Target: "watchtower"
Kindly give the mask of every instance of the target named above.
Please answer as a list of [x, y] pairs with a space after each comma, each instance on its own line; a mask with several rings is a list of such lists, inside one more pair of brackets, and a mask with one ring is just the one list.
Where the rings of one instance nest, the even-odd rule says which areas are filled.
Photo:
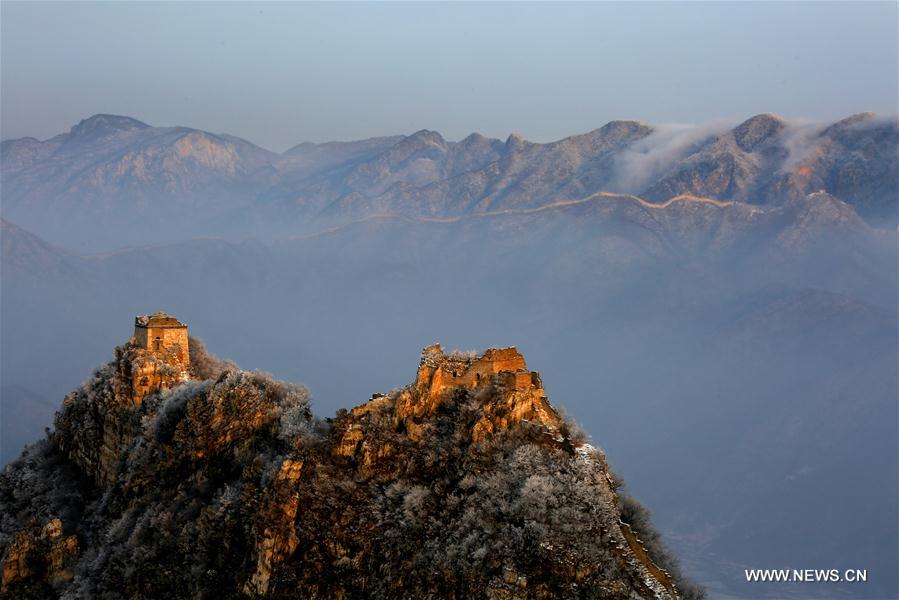
[[134, 356], [131, 363], [132, 395], [135, 404], [140, 404], [146, 395], [157, 390], [170, 388], [188, 379], [190, 363], [189, 356], [188, 326], [162, 311], [146, 316], [136, 316], [135, 321], [134, 335], [131, 342], [141, 351]]
[[157, 312], [147, 316], [139, 316], [135, 318], [134, 340], [139, 347], [162, 357], [171, 357], [184, 366], [189, 364], [188, 327], [173, 317], [163, 312]]

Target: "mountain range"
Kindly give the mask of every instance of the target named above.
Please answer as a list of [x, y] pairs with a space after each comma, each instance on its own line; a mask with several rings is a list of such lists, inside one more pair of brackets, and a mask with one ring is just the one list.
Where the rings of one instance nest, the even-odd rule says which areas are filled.
[[304, 143], [278, 155], [232, 135], [210, 133], [185, 127], [153, 127], [129, 117], [99, 114], [84, 120], [67, 132], [44, 141], [28, 138], [2, 141], [0, 180], [3, 190], [3, 216], [52, 241], [80, 250], [100, 251], [119, 245], [176, 241], [197, 235], [256, 236], [265, 238], [310, 232], [374, 216], [449, 217], [531, 208], [586, 199], [601, 191], [633, 195], [657, 205], [681, 195], [760, 205], [781, 205], [821, 190], [852, 206], [871, 225], [895, 229], [899, 132], [896, 120], [865, 113], [827, 124], [794, 124], [772, 114], [757, 115], [732, 128], [724, 125], [687, 128], [655, 127], [636, 121], [613, 121], [596, 130], [549, 143], [532, 143], [513, 133], [504, 142], [475, 134], [453, 143], [432, 130], [352, 142]]

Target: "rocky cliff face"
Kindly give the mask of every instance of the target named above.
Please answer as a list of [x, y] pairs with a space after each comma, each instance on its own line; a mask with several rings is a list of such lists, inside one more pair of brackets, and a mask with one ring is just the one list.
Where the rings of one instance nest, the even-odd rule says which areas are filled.
[[514, 348], [488, 350], [482, 355], [446, 353], [437, 345], [424, 349], [415, 383], [323, 421], [311, 416], [306, 389], [232, 367], [191, 347], [191, 379], [185, 380], [158, 364], [156, 385], [138, 399], [131, 384], [134, 371], [153, 359], [129, 343], [65, 400], [52, 435], [30, 448], [0, 475], [2, 597], [191, 598], [285, 597], [330, 598], [557, 598], [561, 597], [660, 598], [698, 597], [698, 592], [678, 576], [675, 565], [643, 518], [624, 523], [633, 512], [634, 501], [621, 494], [602, 452], [585, 443], [549, 403], [540, 380]]
[[143, 350], [130, 342], [124, 346], [116, 349], [116, 359], [96, 372], [82, 388], [66, 396], [63, 402], [63, 411], [57, 415], [55, 440], [57, 448], [100, 485], [112, 483], [116, 477], [122, 449], [128, 447], [140, 433], [141, 419], [146, 414], [141, 408], [143, 397], [158, 390], [174, 388], [185, 380], [183, 367], [176, 357], [161, 356]]

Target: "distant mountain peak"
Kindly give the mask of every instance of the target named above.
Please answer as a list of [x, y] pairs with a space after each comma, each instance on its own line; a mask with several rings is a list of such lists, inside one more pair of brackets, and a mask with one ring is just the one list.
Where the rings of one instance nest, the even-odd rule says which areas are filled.
[[654, 130], [652, 126], [642, 121], [630, 120], [613, 120], [598, 128], [584, 134], [572, 136], [565, 140], [575, 140], [588, 141], [602, 145], [610, 143], [615, 145], [623, 143], [626, 144], [651, 134]]
[[515, 148], [519, 148], [525, 145], [527, 142], [524, 137], [517, 133], [513, 132], [508, 137], [505, 142], [506, 147], [510, 149]]
[[414, 156], [419, 156], [420, 153], [431, 154], [435, 156], [445, 153], [448, 147], [446, 140], [438, 132], [430, 130], [422, 129], [406, 137], [399, 140], [388, 152], [389, 160], [394, 161], [402, 161]]
[[744, 124], [752, 122], [771, 122], [784, 123], [785, 119], [779, 115], [775, 113], [769, 112], [760, 113], [753, 116], [744, 121]]
[[784, 119], [777, 115], [772, 113], [763, 113], [754, 116], [748, 119], [736, 127], [733, 131], [735, 140], [738, 145], [743, 151], [750, 152], [760, 144], [779, 132], [785, 128], [786, 124]]
[[96, 114], [81, 121], [70, 129], [70, 135], [81, 138], [90, 137], [101, 137], [114, 132], [146, 129], [151, 126], [130, 117], [107, 114]]
[[489, 140], [485, 136], [477, 132], [473, 132], [464, 138], [458, 143], [463, 144], [471, 144], [480, 143]]
[[854, 114], [842, 120], [837, 122], [836, 125], [851, 125], [874, 118], [878, 115], [873, 112], [868, 111]]
[[403, 140], [412, 143], [425, 142], [434, 143], [440, 145], [445, 145], [445, 140], [439, 132], [432, 130], [422, 129], [415, 132]]
[[350, 141], [330, 141], [321, 143], [309, 142], [302, 142], [290, 148], [282, 154], [287, 155], [305, 155], [317, 153], [336, 152], [346, 152], [350, 157], [378, 148], [384, 149], [394, 145], [408, 136], [402, 135], [393, 136], [382, 136]]
[[838, 135], [864, 122], [869, 121], [877, 117], [877, 114], [872, 112], [863, 112], [861, 113], [854, 114], [831, 125], [822, 131], [821, 135], [826, 137], [829, 136]]
[[601, 131], [626, 130], [627, 131], [637, 131], [648, 128], [651, 129], [651, 125], [645, 122], [637, 120], [614, 120], [608, 122], [599, 129]]

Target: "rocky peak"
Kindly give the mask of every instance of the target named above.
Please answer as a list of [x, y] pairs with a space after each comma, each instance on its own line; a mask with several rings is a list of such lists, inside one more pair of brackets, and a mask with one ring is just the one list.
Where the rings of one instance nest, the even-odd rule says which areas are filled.
[[427, 149], [437, 149], [441, 151], [446, 151], [447, 147], [447, 143], [440, 133], [430, 130], [424, 129], [416, 132], [400, 140], [394, 147], [397, 151], [414, 152], [418, 152]]
[[185, 161], [196, 167], [226, 174], [234, 174], [242, 168], [241, 159], [235, 143], [227, 139], [200, 130], [185, 129], [183, 135], [179, 136], [166, 150], [163, 162], [167, 169], [174, 169], [179, 165], [183, 165]]
[[517, 133], [513, 132], [507, 138], [505, 142], [505, 148], [509, 151], [515, 151], [523, 149], [529, 143], [524, 137]]
[[752, 117], [742, 123], [733, 130], [734, 139], [739, 147], [746, 152], [751, 152], [759, 145], [784, 129], [786, 125], [784, 120], [780, 117], [771, 113], [764, 113]]
[[494, 141], [477, 132], [473, 132], [458, 142], [458, 145], [463, 146], [477, 146], [490, 143]]
[[871, 120], [877, 116], [876, 113], [870, 112], [863, 112], [851, 115], [831, 125], [822, 132], [822, 135], [828, 135], [834, 132], [838, 132]]
[[421, 434], [420, 424], [437, 413], [445, 403], [457, 401], [457, 392], [477, 399], [478, 414], [470, 433], [472, 441], [481, 441], [491, 434], [525, 421], [544, 428], [546, 432], [555, 435], [559, 430], [563, 421], [547, 400], [539, 373], [528, 370], [524, 358], [515, 347], [487, 349], [483, 354], [454, 352], [446, 354], [438, 343], [423, 349], [415, 383], [402, 391], [396, 399], [395, 416], [397, 422], [403, 422], [411, 437], [418, 438]]
[[[438, 161], [444, 157], [448, 150], [448, 144], [438, 132], [429, 130], [421, 130], [401, 139], [366, 168], [371, 169], [373, 165], [378, 169], [387, 169], [389, 173], [394, 169], [400, 169], [420, 159]], [[379, 179], [387, 174], [378, 172]]]
[[607, 123], [595, 131], [605, 138], [627, 140], [633, 138], [638, 138], [643, 137], [652, 133], [653, 129], [650, 125], [641, 121], [629, 120], [614, 120]]
[[81, 121], [70, 129], [70, 136], [82, 139], [88, 138], [93, 139], [103, 137], [115, 133], [126, 131], [146, 129], [151, 127], [145, 123], [129, 117], [107, 114], [97, 114]]
[[63, 403], [64, 410], [57, 415], [55, 438], [60, 449], [87, 474], [99, 483], [110, 483], [118, 474], [120, 455], [140, 433], [141, 406], [146, 398], [162, 391], [174, 389], [190, 379], [187, 326], [165, 313], [158, 312], [151, 315], [135, 317], [135, 333], [127, 343], [116, 349], [114, 360], [94, 373], [82, 388], [66, 396]]
[[425, 440], [434, 418], [444, 411], [455, 411], [463, 404], [472, 411], [470, 427], [464, 435], [473, 443], [481, 442], [491, 435], [524, 423], [537, 428], [555, 442], [563, 426], [563, 421], [546, 397], [539, 374], [528, 370], [524, 358], [516, 348], [491, 348], [480, 354], [473, 352], [444, 352], [438, 343], [423, 349], [415, 382], [392, 395], [374, 395], [370, 401], [350, 411], [348, 421], [342, 426], [343, 434], [335, 449], [337, 455], [354, 458], [367, 467], [374, 465], [379, 456], [384, 456], [385, 448], [372, 445], [365, 434], [366, 424], [373, 411], [390, 413], [392, 421], [416, 442]]
[[849, 141], [846, 138], [851, 138], [853, 133], [857, 133], [859, 126], [866, 125], [874, 122], [878, 114], [871, 112], [862, 112], [850, 116], [834, 123], [826, 128], [821, 132], [819, 137], [825, 138], [829, 138], [843, 142]]

